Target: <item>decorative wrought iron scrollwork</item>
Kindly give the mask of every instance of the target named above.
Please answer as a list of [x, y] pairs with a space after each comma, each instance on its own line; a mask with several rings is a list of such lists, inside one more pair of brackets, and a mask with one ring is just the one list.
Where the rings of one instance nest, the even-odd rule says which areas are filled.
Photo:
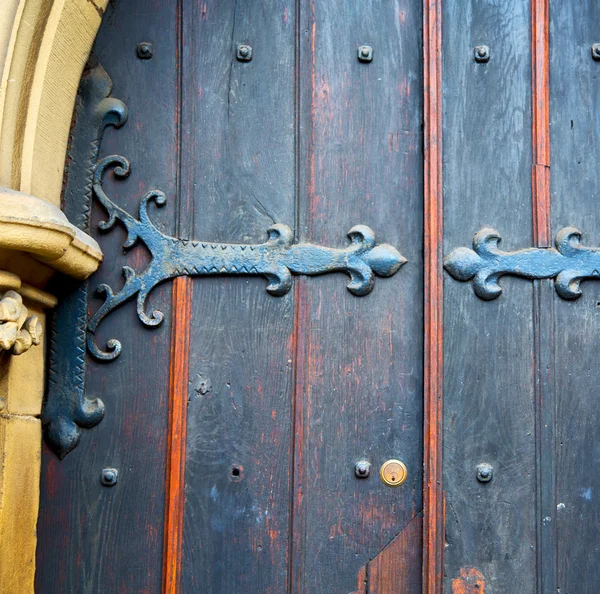
[[506, 274], [534, 280], [539, 279], [554, 278], [555, 289], [560, 297], [570, 300], [578, 298], [582, 293], [580, 285], [584, 279], [600, 279], [600, 248], [588, 248], [581, 245], [581, 232], [573, 227], [565, 227], [558, 232], [555, 243], [557, 248], [529, 248], [512, 252], [506, 252], [499, 249], [500, 235], [492, 228], [483, 228], [474, 236], [473, 249], [463, 247], [455, 249], [444, 261], [444, 268], [458, 281], [467, 281], [473, 279], [473, 288], [476, 296], [488, 301], [496, 298], [503, 292], [498, 280]]
[[[59, 303], [53, 313], [51, 323], [48, 384], [42, 417], [46, 440], [54, 452], [62, 459], [80, 442], [81, 429], [95, 427], [104, 417], [104, 404], [100, 398], [89, 398], [85, 393], [85, 360], [88, 295], [89, 280], [82, 283], [61, 278]], [[68, 168], [67, 183], [65, 189], [65, 214], [74, 225], [83, 231], [89, 230], [89, 218], [92, 199], [92, 187], [94, 168], [97, 161], [99, 146], [105, 129], [109, 126], [118, 128], [124, 124], [127, 118], [127, 109], [123, 102], [111, 96], [112, 80], [100, 65], [96, 65], [83, 75], [79, 91], [75, 124], [69, 153], [71, 158]]]
[[158, 326], [165, 318], [161, 311], [146, 312], [146, 301], [150, 292], [159, 284], [169, 279], [184, 275], [197, 276], [226, 274], [235, 275], [262, 275], [268, 280], [267, 291], [274, 296], [284, 295], [292, 287], [292, 274], [317, 275], [341, 270], [349, 275], [348, 290], [359, 297], [368, 294], [374, 286], [374, 275], [386, 277], [393, 276], [406, 261], [395, 247], [387, 244], [376, 245], [374, 232], [368, 226], [358, 225], [347, 232], [352, 244], [342, 249], [293, 242], [293, 232], [287, 225], [275, 224], [268, 229], [268, 240], [264, 243], [251, 245], [218, 243], [181, 239], [165, 235], [155, 227], [148, 215], [148, 204], [153, 201], [159, 208], [166, 203], [165, 195], [159, 191], [150, 191], [141, 200], [138, 220], [109, 199], [102, 186], [103, 176], [111, 168], [117, 178], [124, 178], [130, 173], [130, 164], [123, 156], [112, 155], [99, 162], [94, 175], [93, 192], [108, 213], [108, 219], [98, 225], [104, 230], [110, 230], [119, 219], [128, 232], [123, 248], [128, 249], [140, 239], [150, 251], [151, 260], [146, 269], [138, 273], [128, 266], [122, 267], [126, 282], [116, 294], [107, 284], [99, 285], [98, 290], [106, 299], [88, 324], [88, 351], [100, 360], [112, 360], [121, 353], [121, 343], [113, 338], [107, 342], [107, 351], [103, 351], [95, 344], [95, 334], [101, 320], [112, 311], [136, 295], [138, 318], [147, 326]]

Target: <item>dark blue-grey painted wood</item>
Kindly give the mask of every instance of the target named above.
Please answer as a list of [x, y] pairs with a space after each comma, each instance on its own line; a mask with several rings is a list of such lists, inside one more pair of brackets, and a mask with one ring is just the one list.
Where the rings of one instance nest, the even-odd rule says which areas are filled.
[[[43, 453], [36, 575], [36, 590], [45, 594], [103, 594], [119, 592], [161, 592], [169, 368], [170, 324], [167, 320], [160, 331], [151, 333], [124, 310], [115, 313], [102, 329], [100, 340], [121, 334], [126, 354], [111, 366], [88, 359], [86, 366], [86, 394], [100, 397], [105, 405], [105, 420], [88, 432], [78, 447], [61, 462], [46, 448]], [[135, 211], [139, 193], [159, 186], [170, 196], [176, 195], [176, 70], [175, 65], [176, 3], [141, 0], [110, 3], [92, 53], [113, 80], [113, 95], [124, 101], [129, 111], [129, 120], [120, 130], [107, 129], [100, 150], [102, 154], [126, 153], [132, 161], [132, 174], [125, 182], [108, 181], [109, 190], [121, 206]], [[97, 206], [92, 213], [92, 233], [101, 245], [106, 259], [90, 282], [120, 286], [122, 264], [144, 267], [148, 255], [140, 248], [123, 255], [124, 232], [120, 230], [111, 237], [98, 234], [97, 223], [104, 215]], [[169, 203], [155, 220], [162, 232], [175, 233], [175, 206]], [[110, 489], [101, 485], [101, 470], [111, 466], [119, 470], [118, 484]], [[150, 305], [170, 311], [170, 290], [159, 288]], [[139, 60], [135, 46], [143, 40], [155, 44], [152, 60]], [[102, 302], [90, 295], [90, 308], [93, 312]], [[126, 348], [135, 344], [145, 344], [143, 349]]]
[[[293, 439], [292, 402], [294, 367], [294, 296], [291, 292], [277, 299], [265, 292], [263, 278], [208, 277], [194, 280], [190, 343], [190, 369], [182, 592], [208, 594], [258, 592], [278, 594], [287, 591], [290, 518], [290, 471]], [[295, 222], [294, 85], [295, 6], [293, 1], [226, 2], [213, 0], [201, 3], [183, 1], [182, 96], [182, 168], [179, 237], [198, 238], [227, 243], [261, 243], [270, 225]], [[236, 59], [237, 44], [249, 44], [253, 50], [252, 62], [241, 62]]]
[[[474, 569], [484, 576], [486, 592], [534, 592], [536, 587], [536, 529], [534, 393], [533, 378], [532, 286], [529, 281], [508, 277], [503, 280], [503, 294], [493, 301], [483, 301], [461, 283], [446, 275], [444, 285], [444, 488], [446, 495], [445, 591], [452, 591], [454, 580]], [[532, 245], [531, 186], [531, 104], [530, 1], [512, 0], [496, 3], [473, 0], [449, 0], [443, 3], [444, 181], [444, 254], [472, 242], [474, 231], [487, 226], [502, 230], [504, 250], [511, 251]], [[485, 483], [478, 482], [476, 468], [479, 463], [490, 463], [495, 471], [492, 481]], [[487, 44], [492, 58], [486, 63], [475, 62], [472, 48]]]
[[[304, 0], [300, 1], [298, 129], [299, 155], [299, 240], [323, 243], [338, 225], [349, 225], [356, 217], [378, 231], [378, 237], [398, 247], [408, 261], [399, 274], [362, 300], [336, 288], [336, 278], [297, 281], [299, 343], [296, 373], [296, 434], [294, 496], [294, 532], [292, 592], [313, 594], [348, 593], [364, 587], [367, 592], [420, 592], [419, 578], [407, 568], [398, 582], [388, 575], [375, 583], [359, 584], [358, 577], [371, 559], [383, 560], [377, 556], [411, 521], [422, 507], [423, 284], [422, 56], [421, 3], [413, 0], [348, 2], [344, 0]], [[407, 482], [395, 489], [384, 486], [376, 473], [388, 458], [400, 458], [408, 467]], [[354, 463], [363, 457], [374, 463], [370, 479], [358, 481], [354, 474]], [[363, 44], [373, 47], [373, 61], [361, 64], [356, 49]], [[421, 547], [421, 539], [418, 533], [409, 546]]]
[[[556, 422], [553, 452], [556, 460], [556, 484], [550, 486], [556, 491], [556, 509], [552, 519], [556, 524], [556, 545], [554, 562], [557, 566], [557, 590], [574, 594], [600, 591], [600, 565], [598, 561], [600, 550], [600, 475], [596, 472], [600, 455], [600, 428], [598, 342], [600, 330], [600, 287], [590, 282], [576, 303], [567, 303], [555, 298], [555, 356]], [[600, 62], [592, 60], [591, 45], [600, 41], [600, 5], [594, 1], [572, 2], [550, 0], [551, 34], [550, 78], [552, 227], [554, 232], [566, 225], [579, 226], [588, 245], [600, 245], [600, 141]]]

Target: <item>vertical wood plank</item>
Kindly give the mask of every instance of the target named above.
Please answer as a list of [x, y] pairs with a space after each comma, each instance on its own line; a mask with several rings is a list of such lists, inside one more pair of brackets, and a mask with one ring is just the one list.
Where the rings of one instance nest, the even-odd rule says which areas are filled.
[[172, 311], [171, 361], [169, 395], [169, 411], [166, 472], [165, 537], [163, 568], [163, 593], [168, 594], [175, 594], [180, 591], [180, 578], [183, 549], [184, 490], [186, 455], [189, 360], [191, 312], [193, 289], [192, 280], [188, 277], [178, 277], [173, 282]]
[[[210, 593], [256, 592], [278, 594], [286, 591], [292, 448], [293, 341], [294, 297], [292, 293], [277, 299], [265, 292], [265, 279], [253, 277], [195, 279], [191, 335], [182, 591]], [[183, 63], [182, 142], [186, 152], [182, 157], [182, 231], [194, 238], [239, 243], [264, 242], [267, 228], [274, 223], [295, 224], [295, 137], [294, 130], [295, 4], [293, 0], [251, 2], [189, 1], [183, 3]], [[235, 57], [236, 46], [243, 43], [253, 47], [252, 62], [240, 62]]]
[[[422, 15], [420, 3], [401, 1], [392, 3], [307, 0], [301, 2], [300, 27], [300, 133], [299, 240], [342, 247], [346, 230], [359, 222], [373, 227], [379, 239], [396, 245], [409, 261], [393, 279], [378, 279], [372, 294], [358, 299], [345, 290], [346, 279], [337, 275], [297, 280], [299, 333], [296, 396], [293, 571], [291, 591], [295, 593], [349, 592], [356, 590], [359, 573], [422, 509], [423, 284], [422, 119]], [[406, 461], [410, 477], [402, 487], [390, 490], [376, 476], [381, 463], [394, 456]], [[371, 478], [359, 481], [354, 474], [354, 463], [364, 456], [374, 464]], [[366, 64], [357, 60], [357, 48], [364, 43], [374, 48], [373, 62]], [[422, 534], [415, 534], [413, 546], [421, 548]]]
[[[598, 337], [600, 330], [600, 286], [596, 281], [582, 284], [583, 294], [576, 302], [568, 302], [556, 297], [554, 302], [555, 336], [556, 431], [554, 453], [556, 457], [556, 506], [552, 521], [556, 523], [557, 588], [562, 592], [597, 592], [600, 586], [600, 566], [598, 562], [598, 533], [600, 529], [600, 477], [596, 471], [600, 457], [598, 390], [600, 375], [598, 364]], [[599, 42], [600, 5], [596, 2], [581, 2], [573, 3], [551, 0], [550, 7], [551, 30], [550, 69], [552, 227], [553, 234], [566, 225], [576, 226], [582, 233], [582, 244], [589, 246], [600, 247], [600, 172], [598, 166], [600, 159], [600, 97], [598, 92], [600, 80], [600, 63], [592, 59], [591, 44]]]
[[550, 197], [549, 175], [550, 159], [550, 125], [549, 44], [550, 33], [549, 8], [549, 0], [531, 0], [531, 17], [532, 29], [531, 38], [532, 60], [532, 185], [533, 223], [533, 238], [536, 245], [542, 247], [551, 247]]
[[[122, 341], [123, 351], [117, 360], [106, 365], [88, 357], [86, 383], [88, 395], [101, 397], [106, 406], [105, 419], [83, 435], [79, 446], [61, 462], [44, 447], [36, 584], [37, 591], [47, 594], [129, 592], [160, 593], [162, 585], [163, 542], [171, 322], [171, 288], [163, 285], [150, 296], [149, 307], [165, 311], [165, 321], [158, 329], [148, 329], [139, 321], [131, 304], [114, 312], [99, 328], [99, 342], [115, 336]], [[132, 172], [128, 179], [116, 182], [110, 174], [106, 182], [109, 195], [128, 212], [137, 214], [142, 196], [150, 189], [159, 188], [167, 194], [167, 206], [150, 214], [162, 232], [175, 234], [177, 137], [175, 112], [176, 100], [176, 16], [175, 3], [141, 0], [111, 3], [103, 22], [92, 54], [100, 61], [114, 82], [113, 95], [127, 103], [129, 120], [120, 130], [106, 130], [100, 156], [117, 153], [131, 160]], [[123, 254], [124, 230], [119, 226], [107, 235], [98, 233], [97, 224], [106, 214], [96, 204], [94, 208], [92, 229], [104, 252], [106, 259], [91, 281], [92, 289], [103, 281], [116, 288], [123, 285], [122, 265], [143, 269], [147, 263], [147, 254], [141, 246]], [[118, 483], [110, 489], [99, 482], [104, 467], [116, 467], [119, 472]], [[153, 59], [141, 60], [136, 57], [136, 45], [143, 40], [154, 44]], [[91, 291], [90, 309], [94, 312], [101, 302]]]
[[424, 469], [423, 496], [423, 594], [439, 594], [442, 590], [444, 535], [442, 458], [443, 414], [443, 280], [442, 261], [443, 237], [442, 145], [443, 136], [442, 121], [442, 17], [441, 0], [425, 0], [423, 11], [424, 140], [424, 268], [425, 272], [424, 295]]
[[[537, 591], [556, 593], [556, 577], [555, 534], [556, 530], [555, 431], [554, 348], [554, 284], [552, 280], [534, 281], [533, 302], [534, 370], [535, 376], [534, 392], [535, 398], [537, 536], [536, 541], [537, 565]], [[551, 247], [550, 145], [550, 67], [549, 44], [550, 35], [549, 0], [531, 0], [532, 84], [532, 196], [533, 242], [536, 247]]]
[[[450, 592], [462, 575], [480, 574], [490, 592], [532, 592], [536, 590], [536, 539], [534, 373], [531, 282], [504, 277], [502, 297], [487, 303], [475, 296], [469, 287], [446, 276], [444, 287], [444, 486], [446, 497], [445, 589]], [[529, 0], [510, 0], [502, 3], [449, 0], [443, 4], [444, 172], [444, 232], [445, 254], [459, 246], [470, 245], [475, 232], [487, 225], [499, 230], [503, 249], [512, 250], [532, 245], [531, 171], [532, 153], [531, 13]], [[490, 483], [478, 483], [475, 469], [482, 461], [492, 464], [495, 476]], [[490, 47], [491, 57], [488, 63], [475, 63], [473, 47], [484, 44]]]
[[420, 539], [422, 531], [422, 517], [419, 515], [412, 519], [408, 526], [387, 545], [368, 565], [368, 594], [414, 594], [419, 591], [422, 581], [421, 577], [422, 551], [416, 544]]

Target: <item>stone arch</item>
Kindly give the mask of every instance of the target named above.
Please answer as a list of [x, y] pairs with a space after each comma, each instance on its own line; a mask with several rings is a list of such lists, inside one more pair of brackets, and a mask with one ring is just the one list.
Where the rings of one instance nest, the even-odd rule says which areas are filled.
[[[77, 278], [88, 277], [99, 265], [102, 255], [96, 242], [70, 224], [60, 209], [64, 167], [72, 116], [81, 75], [109, 0], [3, 0], [0, 12], [0, 238], [0, 307], [6, 299], [0, 318], [0, 592], [34, 592], [36, 526], [38, 513], [41, 446], [41, 410], [44, 386], [45, 363], [43, 346], [31, 346], [31, 328], [18, 331], [29, 340], [27, 351], [14, 347], [7, 337], [15, 323], [6, 319], [5, 310], [16, 304], [39, 323], [38, 329], [45, 329], [45, 311], [57, 301], [43, 290], [56, 269]], [[39, 343], [39, 334], [32, 344]]]

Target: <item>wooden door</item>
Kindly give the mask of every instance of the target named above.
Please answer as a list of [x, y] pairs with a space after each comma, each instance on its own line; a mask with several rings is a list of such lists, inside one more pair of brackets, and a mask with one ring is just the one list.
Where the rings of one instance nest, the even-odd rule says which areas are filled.
[[[244, 244], [262, 244], [271, 224], [288, 224], [296, 241], [344, 249], [347, 231], [357, 224], [371, 226], [378, 240], [395, 246], [408, 261], [393, 278], [378, 278], [371, 294], [359, 298], [348, 291], [344, 274], [295, 278], [293, 290], [277, 298], [265, 292], [265, 279], [254, 276], [182, 276], [156, 290], [147, 308], [166, 314], [160, 329], [144, 328], [130, 303], [105, 319], [94, 339], [101, 348], [115, 336], [124, 350], [112, 364], [88, 359], [86, 393], [104, 399], [106, 417], [63, 462], [46, 454], [38, 584], [42, 592], [323, 592], [411, 592], [421, 589], [423, 411], [423, 206], [421, 5], [411, 1], [353, 4], [345, 2], [162, 2], [149, 9], [146, 0], [119, 3], [107, 14], [94, 50], [90, 73], [99, 62], [113, 80], [112, 95], [127, 105], [128, 123], [105, 133], [98, 158], [117, 153], [131, 161], [131, 174], [123, 181], [108, 173], [103, 186], [113, 201], [136, 217], [142, 195], [153, 188], [164, 191], [168, 202], [160, 210], [150, 206], [150, 215], [162, 232], [176, 238]], [[102, 244], [106, 263], [91, 283], [122, 287], [122, 264], [142, 271], [150, 258], [140, 244], [124, 255], [122, 228], [98, 235], [97, 222], [107, 216], [95, 201], [91, 230]], [[407, 481], [396, 489], [381, 483], [378, 470], [388, 459], [400, 459], [408, 469]], [[118, 469], [118, 482], [112, 489], [100, 484], [100, 473], [106, 467]], [[355, 465], [363, 459], [371, 464], [369, 477], [357, 477]], [[373, 47], [372, 62], [358, 59], [361, 45]], [[150, 42], [152, 56], [135, 54], [140, 42]], [[251, 61], [237, 54], [240, 43], [251, 47]], [[90, 296], [92, 313], [102, 303]]]
[[[79, 212], [104, 250], [105, 263], [79, 296], [78, 338], [84, 340], [88, 303], [90, 354], [118, 337], [123, 351], [111, 362], [87, 354], [83, 373], [82, 343], [54, 342], [45, 420], [53, 447], [51, 411], [60, 361], [76, 358], [70, 389], [104, 400], [105, 416], [63, 460], [44, 448], [36, 590], [44, 593], [141, 592], [385, 594], [587, 593], [599, 590], [596, 419], [598, 285], [587, 282], [578, 298], [578, 281], [596, 278], [600, 269], [597, 192], [597, 85], [600, 54], [593, 28], [600, 15], [595, 5], [551, 0], [389, 0], [168, 1], [127, 0], [110, 6], [82, 81], [65, 181], [65, 211]], [[298, 275], [283, 296], [269, 294], [260, 275], [202, 273], [181, 259], [203, 243], [261, 245], [271, 225], [289, 225], [291, 243], [347, 249], [347, 230], [365, 224], [407, 260], [391, 278], [378, 278], [368, 295], [351, 294], [344, 274]], [[164, 313], [161, 326], [143, 325], [132, 302], [117, 308], [95, 329], [102, 302], [90, 290], [104, 283], [119, 295], [124, 264], [141, 273], [158, 260], [152, 246], [121, 247], [128, 237], [121, 224], [103, 235], [101, 193], [136, 218], [143, 194], [157, 188], [166, 194], [147, 207], [159, 235], [184, 246], [160, 270], [181, 267], [151, 294], [146, 310]], [[113, 154], [131, 162], [131, 174], [119, 177], [113, 168], [97, 183], [89, 224], [86, 203], [92, 200], [93, 164]], [[378, 474], [383, 463], [397, 458], [407, 466], [407, 480], [397, 488], [385, 485]], [[70, 436], [95, 423], [73, 416]], [[64, 335], [68, 313], [55, 315], [56, 336]], [[121, 104], [102, 103], [110, 93], [128, 107], [127, 123]]]

